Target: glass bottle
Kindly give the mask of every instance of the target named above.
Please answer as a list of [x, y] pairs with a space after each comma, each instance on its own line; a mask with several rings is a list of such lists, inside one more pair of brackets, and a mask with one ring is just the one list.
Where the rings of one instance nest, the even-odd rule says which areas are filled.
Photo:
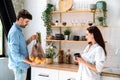
[[63, 63], [63, 59], [64, 51], [63, 50], [59, 50], [58, 55], [58, 63]]
[[66, 64], [71, 64], [71, 56], [70, 49], [68, 49], [66, 55]]

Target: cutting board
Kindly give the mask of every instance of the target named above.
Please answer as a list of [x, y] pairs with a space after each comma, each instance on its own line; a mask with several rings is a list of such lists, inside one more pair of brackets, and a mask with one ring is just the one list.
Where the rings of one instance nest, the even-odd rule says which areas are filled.
[[73, 0], [59, 0], [59, 11], [63, 12], [68, 11], [72, 8], [73, 2]]

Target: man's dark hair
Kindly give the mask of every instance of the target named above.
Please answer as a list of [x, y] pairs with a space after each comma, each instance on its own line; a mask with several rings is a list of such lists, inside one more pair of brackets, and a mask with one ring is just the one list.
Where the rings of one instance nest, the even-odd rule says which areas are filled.
[[27, 10], [23, 9], [19, 11], [18, 14], [17, 19], [18, 21], [20, 17], [24, 18], [25, 19], [26, 18], [32, 20], [32, 16]]

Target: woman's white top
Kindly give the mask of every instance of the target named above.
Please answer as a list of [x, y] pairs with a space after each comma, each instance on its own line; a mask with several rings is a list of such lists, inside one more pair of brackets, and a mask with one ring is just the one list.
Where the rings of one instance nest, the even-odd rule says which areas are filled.
[[104, 65], [105, 59], [105, 53], [103, 49], [100, 45], [96, 44], [94, 44], [94, 46], [93, 44], [89, 50], [90, 45], [87, 46], [81, 55], [84, 60], [96, 66], [96, 68], [98, 72], [96, 72], [92, 70], [85, 65], [81, 63], [79, 63], [78, 75], [77, 80], [99, 80], [100, 78], [100, 73], [102, 70]]

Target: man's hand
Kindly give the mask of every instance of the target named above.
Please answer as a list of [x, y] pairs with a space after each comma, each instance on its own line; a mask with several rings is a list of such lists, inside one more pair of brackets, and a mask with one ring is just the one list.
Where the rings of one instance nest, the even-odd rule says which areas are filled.
[[36, 34], [34, 35], [32, 35], [26, 42], [27, 46], [30, 42], [31, 43], [32, 40], [34, 40], [38, 39], [38, 35]]
[[39, 65], [37, 63], [33, 62], [32, 61], [30, 65], [33, 66]]
[[39, 65], [37, 63], [33, 62], [32, 63], [29, 59], [25, 59], [22, 61], [32, 66]]
[[31, 41], [37, 39], [38, 39], [38, 35], [36, 34], [31, 36]]

